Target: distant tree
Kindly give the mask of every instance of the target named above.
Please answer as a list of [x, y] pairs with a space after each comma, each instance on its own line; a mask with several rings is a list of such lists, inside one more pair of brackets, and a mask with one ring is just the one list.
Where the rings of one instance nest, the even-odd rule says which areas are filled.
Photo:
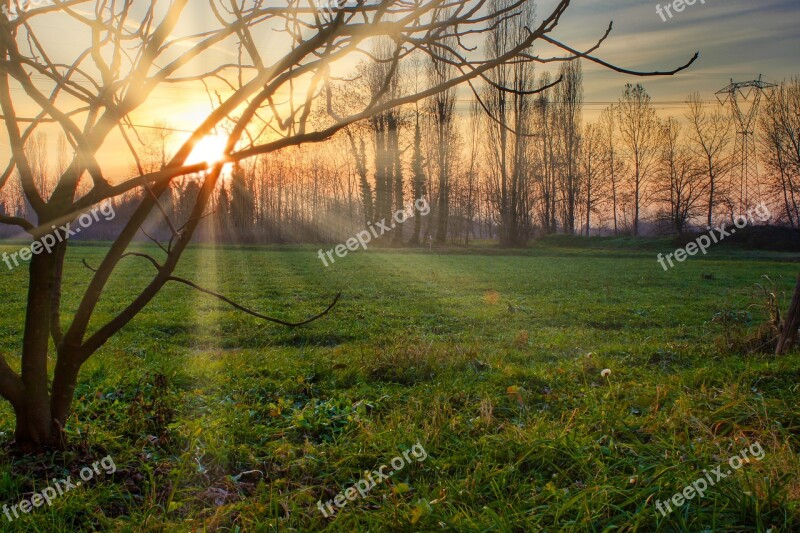
[[542, 88], [539, 93], [535, 103], [536, 117], [536, 128], [539, 133], [538, 138], [540, 142], [541, 151], [538, 157], [539, 163], [539, 169], [537, 176], [539, 203], [539, 215], [542, 227], [545, 233], [554, 233], [556, 229], [556, 195], [557, 185], [556, 162], [554, 136], [551, 127], [553, 112], [551, 81], [549, 73], [545, 71], [540, 78], [539, 84]]
[[[499, 65], [489, 72], [484, 93], [486, 111], [491, 119], [486, 121], [488, 138], [491, 143], [490, 152], [493, 158], [492, 182], [500, 232], [500, 245], [505, 246], [518, 246], [524, 244], [528, 237], [530, 217], [530, 204], [529, 200], [531, 176], [532, 121], [534, 70], [532, 62], [519, 61]], [[486, 38], [486, 49], [490, 58], [502, 57], [524, 40], [528, 27], [532, 25], [535, 18], [535, 4], [527, 3], [521, 9], [521, 16], [510, 19], [499, 17], [494, 21]], [[503, 12], [515, 4], [512, 0], [491, 0], [496, 11]]]
[[633, 235], [638, 237], [640, 218], [643, 206], [649, 199], [652, 174], [654, 170], [659, 150], [660, 129], [659, 122], [649, 96], [642, 85], [626, 84], [624, 91], [616, 107], [619, 131], [622, 142], [628, 152], [628, 157], [632, 167], [633, 217]]
[[800, 226], [800, 77], [781, 83], [769, 96], [764, 109], [760, 116], [760, 126], [764, 133], [760, 140], [761, 146], [761, 156], [772, 176], [771, 189], [780, 199], [787, 220], [795, 227]]
[[374, 221], [374, 212], [375, 208], [374, 203], [373, 189], [368, 179], [369, 170], [367, 164], [367, 158], [365, 142], [363, 138], [356, 139], [353, 133], [348, 128], [347, 134], [350, 145], [351, 151], [356, 167], [357, 172], [362, 210], [364, 215], [364, 225]]
[[[424, 163], [422, 149], [422, 136], [420, 126], [420, 114], [418, 109], [416, 110], [414, 136], [412, 150], [411, 168], [412, 174], [412, 193], [415, 200], [425, 197], [425, 184]], [[420, 243], [421, 226], [422, 220], [418, 211], [415, 215], [413, 228], [409, 244], [417, 247]]]
[[239, 242], [252, 242], [254, 238], [253, 229], [255, 221], [255, 204], [253, 196], [254, 187], [252, 181], [252, 172], [249, 176], [246, 167], [240, 162], [235, 162], [232, 168], [230, 178], [230, 219], [235, 236], [235, 240]]
[[614, 236], [619, 234], [619, 192], [620, 179], [625, 169], [625, 165], [621, 157], [619, 157], [616, 148], [616, 111], [614, 106], [610, 106], [601, 113], [599, 124], [601, 135], [600, 145], [604, 156], [605, 164], [607, 189], [610, 197], [613, 222]]
[[222, 187], [220, 190], [216, 200], [216, 207], [215, 211], [217, 222], [217, 226], [216, 233], [218, 237], [216, 240], [224, 242], [232, 239], [235, 235], [231, 227], [231, 207], [230, 196], [226, 188]]
[[726, 153], [726, 149], [731, 139], [732, 128], [730, 118], [718, 110], [707, 111], [698, 92], [689, 95], [687, 102], [688, 108], [686, 116], [690, 126], [690, 132], [689, 137], [692, 149], [702, 161], [707, 183], [705, 188], [708, 196], [707, 203], [707, 225], [712, 226], [713, 213], [720, 195], [720, 184], [731, 167], [731, 158]]
[[585, 220], [585, 235], [590, 237], [591, 219], [591, 214], [597, 210], [602, 199], [604, 181], [602, 179], [605, 173], [605, 164], [602, 132], [598, 124], [588, 124], [584, 129], [580, 145], [579, 171], [581, 177], [579, 181], [582, 189], [582, 197]]
[[[456, 133], [454, 118], [456, 91], [455, 87], [448, 90], [439, 92], [428, 99], [427, 103], [428, 111], [434, 133], [435, 158], [434, 162], [437, 174], [436, 226], [435, 239], [438, 244], [443, 244], [447, 241], [450, 212], [451, 178]], [[446, 36], [442, 42], [442, 50], [439, 54], [431, 55], [427, 64], [428, 79], [429, 87], [445, 84], [457, 76], [457, 70], [454, 66], [449, 50], [458, 46], [454, 36]], [[434, 19], [446, 20], [452, 16], [450, 10], [438, 9], [434, 11]]]
[[[394, 107], [373, 115], [366, 121], [372, 142], [374, 179], [373, 214], [375, 220], [388, 219], [392, 214], [396, 204], [398, 192], [402, 203], [402, 166], [400, 162], [400, 149], [399, 145], [401, 120], [400, 110]], [[362, 61], [358, 67], [359, 78], [363, 83], [364, 94], [360, 95], [361, 105], [367, 102], [375, 102], [379, 103], [394, 100], [401, 96], [402, 89], [399, 72], [402, 68], [402, 64], [398, 57], [401, 51], [397, 47], [397, 43], [387, 35], [373, 39], [370, 54], [374, 59]], [[366, 155], [358, 147], [354, 149], [358, 168], [366, 168]], [[368, 196], [367, 189], [363, 191]]]
[[552, 133], [555, 137], [560, 163], [558, 170], [562, 211], [561, 215], [564, 232], [571, 234], [575, 233], [576, 209], [580, 187], [579, 178], [579, 156], [581, 136], [581, 122], [583, 98], [582, 70], [580, 60], [560, 65], [559, 76], [561, 81], [555, 88], [555, 103], [553, 107], [554, 127]]
[[29, 162], [35, 185], [43, 198], [48, 198], [52, 193], [52, 186], [49, 166], [48, 147], [48, 138], [46, 133], [42, 132], [38, 132], [30, 137], [25, 144], [25, 154]]
[[664, 203], [668, 206], [669, 222], [672, 229], [678, 234], [684, 233], [689, 222], [702, 211], [701, 201], [706, 194], [709, 185], [701, 180], [702, 172], [698, 170], [698, 165], [685, 145], [681, 135], [681, 126], [672, 116], [663, 122], [661, 132], [659, 170], [660, 182], [657, 188]]
[[480, 173], [478, 159], [480, 152], [480, 130], [481, 110], [477, 101], [473, 101], [470, 106], [470, 116], [468, 142], [466, 145], [468, 163], [465, 172], [465, 192], [464, 213], [465, 217], [464, 240], [464, 246], [469, 244], [470, 235], [474, 235], [474, 229], [473, 225], [477, 207], [479, 191], [478, 184]]

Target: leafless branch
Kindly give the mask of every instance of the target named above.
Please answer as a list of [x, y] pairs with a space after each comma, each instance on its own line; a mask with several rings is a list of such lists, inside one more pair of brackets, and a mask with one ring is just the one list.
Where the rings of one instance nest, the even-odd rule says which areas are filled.
[[249, 309], [239, 304], [219, 293], [203, 288], [191, 281], [180, 277], [170, 276], [168, 280], [184, 284], [206, 294], [213, 296], [218, 299], [227, 303], [233, 307], [257, 318], [289, 327], [297, 327], [308, 324], [324, 316], [330, 312], [339, 300], [341, 293], [337, 293], [334, 299], [324, 311], [305, 320], [300, 322], [289, 322], [267, 316]]

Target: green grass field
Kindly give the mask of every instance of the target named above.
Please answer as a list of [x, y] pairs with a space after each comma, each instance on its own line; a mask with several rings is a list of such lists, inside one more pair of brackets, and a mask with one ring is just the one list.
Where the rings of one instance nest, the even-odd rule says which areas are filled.
[[[191, 248], [179, 273], [258, 311], [287, 320], [299, 320], [322, 310], [339, 290], [343, 297], [328, 317], [296, 330], [264, 323], [179, 284], [170, 286], [121, 334], [112, 340], [84, 367], [68, 432], [73, 445], [67, 452], [36, 458], [16, 458], [4, 452], [0, 472], [0, 504], [12, 505], [46, 486], [49, 479], [65, 477], [110, 454], [118, 471], [104, 474], [12, 522], [0, 515], [2, 531], [521, 531], [800, 531], [800, 411], [798, 404], [800, 357], [743, 352], [760, 344], [757, 328], [768, 318], [757, 283], [790, 294], [799, 268], [789, 255], [729, 251], [691, 259], [665, 274], [654, 255], [675, 248], [664, 241], [642, 245], [607, 239], [582, 248], [563, 238], [510, 253], [495, 249], [354, 252], [325, 269], [313, 248]], [[17, 369], [24, 303], [25, 271], [2, 271], [0, 347]], [[747, 447], [757, 442], [764, 448], [763, 461], [752, 460], [664, 518], [654, 507]], [[317, 507], [418, 443], [427, 452], [327, 519]], [[103, 300], [97, 320], [108, 319], [145, 284], [153, 270], [145, 260], [128, 259]], [[64, 308], [73, 310], [90, 273], [81, 263], [98, 264], [104, 246], [80, 245], [70, 248]], [[13, 436], [12, 411], [0, 406], [0, 440], [8, 444]]]

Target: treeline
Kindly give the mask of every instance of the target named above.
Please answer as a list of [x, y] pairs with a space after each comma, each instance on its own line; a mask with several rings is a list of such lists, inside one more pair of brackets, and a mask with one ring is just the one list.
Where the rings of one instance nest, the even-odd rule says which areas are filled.
[[[604, 110], [596, 122], [585, 122], [581, 61], [563, 62], [556, 76], [535, 73], [531, 62], [508, 63], [489, 72], [468, 98], [452, 89], [437, 94], [420, 104], [390, 110], [352, 126], [326, 143], [297, 147], [230, 166], [196, 238], [219, 242], [340, 242], [370, 223], [390, 218], [394, 212], [408, 207], [416, 197], [428, 199], [430, 214], [415, 217], [383, 239], [396, 245], [466, 244], [475, 239], [495, 239], [505, 246], [521, 246], [535, 236], [556, 233], [591, 235], [676, 234], [726, 221], [760, 203], [769, 206], [773, 223], [797, 228], [800, 220], [800, 80], [786, 81], [768, 93], [757, 126], [759, 177], [742, 178], [736, 126], [725, 108], [705, 102], [698, 93], [688, 94], [683, 114], [660, 117], [643, 85], [625, 85], [616, 103]], [[393, 99], [407, 91], [441, 84], [458, 75], [446, 57], [421, 59], [412, 56], [392, 66], [393, 42], [386, 40], [375, 43], [371, 60], [360, 63], [353, 80], [341, 84], [331, 98], [321, 103], [342, 115], [349, 105], [367, 100]], [[165, 240], [189, 218], [186, 200], [199, 192], [195, 175], [176, 179], [168, 194], [161, 198], [162, 209], [146, 226], [147, 237]], [[26, 145], [38, 186], [46, 198], [51, 176], [60, 175], [65, 157], [48, 153], [46, 137], [32, 136]], [[166, 124], [159, 124], [140, 137], [146, 148], [135, 172], [157, 170], [168, 158], [175, 134]], [[500, 24], [484, 44], [488, 57], [501, 57], [517, 42], [532, 19], [533, 13]], [[111, 238], [140, 199], [134, 195], [117, 199], [118, 218], [88, 231], [85, 238]], [[2, 213], [28, 217], [30, 211], [12, 182], [0, 204]], [[383, 81], [391, 68], [396, 70], [388, 85]], [[468, 105], [466, 112], [456, 112], [460, 102]]]

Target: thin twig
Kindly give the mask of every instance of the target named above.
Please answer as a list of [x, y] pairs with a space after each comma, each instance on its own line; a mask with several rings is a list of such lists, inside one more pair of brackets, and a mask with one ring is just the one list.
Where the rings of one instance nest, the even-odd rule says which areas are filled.
[[169, 276], [168, 281], [173, 281], [182, 283], [199, 291], [217, 298], [227, 303], [233, 307], [257, 318], [290, 327], [296, 327], [308, 324], [326, 315], [336, 304], [341, 296], [341, 292], [339, 292], [329, 306], [322, 312], [304, 321], [295, 323], [285, 321], [267, 316], [251, 310], [237, 303], [223, 295], [202, 287], [189, 280], [174, 276]]

